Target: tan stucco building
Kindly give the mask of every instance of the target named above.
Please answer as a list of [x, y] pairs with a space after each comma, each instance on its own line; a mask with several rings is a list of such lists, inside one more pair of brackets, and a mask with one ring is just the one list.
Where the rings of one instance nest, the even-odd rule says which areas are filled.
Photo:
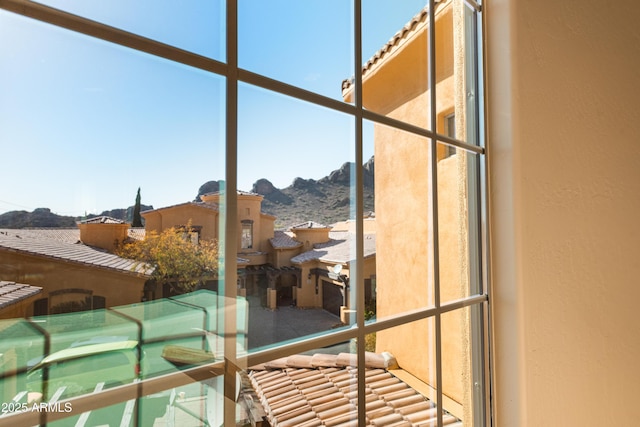
[[[0, 276], [2, 280], [23, 283], [42, 288], [37, 297], [25, 311], [23, 316], [40, 315], [84, 309], [94, 309], [134, 303], [157, 297], [150, 281], [150, 273], [148, 267], [137, 262], [119, 257], [101, 248], [84, 244], [80, 239], [80, 229], [6, 229], [0, 231]], [[111, 235], [111, 230], [106, 230], [106, 235]]]
[[[349, 246], [353, 240], [353, 231], [344, 225], [337, 226], [340, 231], [332, 231], [332, 227], [310, 221], [292, 226], [286, 231], [274, 230], [275, 217], [261, 211], [263, 196], [255, 193], [238, 191], [237, 237], [238, 257], [238, 291], [240, 295], [259, 295], [264, 306], [275, 309], [280, 305], [293, 305], [303, 308], [325, 308], [348, 323], [351, 304], [348, 281], [349, 275], [348, 269], [350, 258]], [[185, 203], [143, 212], [146, 231], [161, 232], [168, 228], [191, 226], [199, 239], [218, 239], [221, 194], [217, 192], [201, 195], [201, 201]], [[368, 245], [367, 269], [369, 290], [375, 280], [375, 233], [369, 239], [372, 244]], [[341, 273], [333, 278], [329, 275], [337, 265], [341, 266]]]
[[[431, 143], [429, 139], [377, 124], [374, 128], [376, 169], [375, 180], [375, 210], [377, 226], [376, 288], [378, 297], [377, 315], [379, 319], [424, 307], [434, 307], [434, 241], [432, 209], [434, 195], [431, 191]], [[427, 85], [428, 15], [425, 9], [392, 38], [362, 69], [364, 108], [425, 129], [430, 129], [431, 95]], [[468, 228], [467, 212], [469, 158], [464, 152], [440, 143], [437, 149], [437, 184], [440, 299], [443, 303], [470, 295]], [[450, 0], [439, 3], [435, 10], [436, 56], [436, 132], [465, 141], [465, 98], [463, 1]], [[470, 417], [471, 400], [470, 357], [470, 319], [468, 310], [458, 310], [442, 316], [443, 384], [441, 388], [444, 396], [464, 409], [464, 418]], [[390, 351], [403, 369], [434, 388], [438, 387], [435, 380], [435, 333], [433, 318], [377, 332], [376, 352]], [[348, 80], [343, 83], [343, 96], [348, 102], [353, 98], [354, 84]]]

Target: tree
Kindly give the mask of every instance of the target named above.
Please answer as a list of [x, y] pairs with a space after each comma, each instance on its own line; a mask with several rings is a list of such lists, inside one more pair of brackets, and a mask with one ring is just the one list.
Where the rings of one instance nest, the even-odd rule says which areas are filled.
[[213, 240], [204, 240], [194, 244], [190, 238], [193, 229], [190, 224], [184, 227], [167, 229], [160, 233], [152, 231], [147, 234], [144, 240], [130, 242], [121, 247], [117, 252], [119, 256], [139, 261], [153, 267], [152, 277], [160, 283], [168, 283], [176, 292], [180, 293], [192, 291], [205, 281], [216, 277], [218, 269], [218, 256], [219, 252], [217, 241]]
[[132, 225], [132, 227], [141, 227], [143, 226], [142, 221], [141, 214], [140, 216], [141, 208], [141, 201], [140, 188], [139, 186], [137, 193], [133, 214]]

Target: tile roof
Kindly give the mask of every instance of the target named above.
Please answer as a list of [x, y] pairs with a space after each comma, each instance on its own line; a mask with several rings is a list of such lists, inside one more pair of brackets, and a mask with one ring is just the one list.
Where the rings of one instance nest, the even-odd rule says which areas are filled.
[[146, 232], [145, 228], [139, 227], [134, 227], [136, 228], [131, 228], [128, 230], [128, 234], [129, 238], [136, 240], [142, 240], [146, 237]]
[[4, 308], [25, 299], [35, 295], [41, 292], [43, 288], [24, 284], [6, 281], [0, 281], [0, 309]]
[[[13, 229], [0, 229], [0, 234], [11, 235], [18, 235], [22, 237], [27, 237], [35, 239], [49, 239], [69, 243], [76, 243], [80, 242], [80, 230], [76, 227], [71, 228], [35, 228]], [[144, 228], [130, 228], [128, 231], [128, 236], [133, 239], [138, 240], [144, 239], [146, 232]]]
[[[253, 192], [240, 190], [237, 190], [237, 195], [259, 196], [263, 196], [261, 194]], [[223, 193], [220, 191], [217, 191], [213, 192], [201, 194], [204, 196], [213, 195], [220, 195]]]
[[[357, 369], [355, 365], [355, 355], [343, 353], [334, 355], [294, 356], [249, 369], [249, 378], [266, 413], [270, 425], [283, 427], [340, 426], [357, 426]], [[365, 364], [366, 426], [421, 426], [434, 425], [437, 415], [436, 405], [387, 370], [395, 366], [395, 359], [389, 354], [366, 353]], [[463, 422], [444, 410], [444, 424], [453, 427], [461, 427]]]
[[125, 221], [108, 216], [98, 216], [96, 217], [90, 218], [80, 221], [81, 224], [125, 224]]
[[24, 253], [81, 264], [93, 267], [119, 271], [123, 273], [149, 275], [151, 271], [150, 267], [134, 260], [126, 259], [104, 251], [78, 243], [70, 243], [51, 239], [35, 238], [19, 230], [11, 230], [16, 233], [10, 233], [6, 231], [0, 232], [0, 249], [16, 252]]
[[[426, 24], [428, 16], [428, 5], [419, 12], [380, 49], [366, 62], [362, 68], [363, 77], [368, 72], [379, 62], [400, 44], [414, 33], [420, 24]], [[353, 78], [343, 80], [342, 85], [343, 92], [351, 87], [354, 82], [354, 78]], [[436, 7], [444, 2], [440, 0], [435, 0]]]
[[307, 221], [302, 223], [294, 225], [290, 227], [291, 230], [298, 229], [325, 229], [330, 228], [332, 227], [328, 226], [312, 221]]
[[200, 202], [184, 202], [186, 203], [181, 203], [173, 205], [163, 207], [155, 209], [152, 209], [141, 212], [141, 215], [146, 214], [152, 212], [160, 211], [177, 207], [187, 206], [191, 205], [192, 206], [200, 207], [218, 212], [219, 212], [219, 205], [214, 203]]
[[36, 228], [14, 229], [0, 229], [0, 234], [9, 235], [18, 235], [22, 237], [27, 237], [37, 239], [47, 239], [70, 243], [76, 243], [80, 241], [80, 230], [76, 227], [71, 228]]
[[[352, 243], [355, 242], [355, 235], [345, 232], [330, 232], [328, 237], [332, 238], [328, 242], [314, 245], [314, 249], [300, 254], [291, 258], [291, 262], [297, 264], [301, 264], [312, 261], [319, 260], [324, 262], [345, 263], [349, 262], [353, 257], [354, 249]], [[376, 252], [376, 234], [364, 234], [364, 258], [374, 256]]]
[[289, 249], [296, 248], [302, 246], [302, 243], [294, 239], [294, 234], [291, 232], [287, 232], [278, 230], [274, 232], [274, 237], [270, 239], [272, 246], [276, 249]]

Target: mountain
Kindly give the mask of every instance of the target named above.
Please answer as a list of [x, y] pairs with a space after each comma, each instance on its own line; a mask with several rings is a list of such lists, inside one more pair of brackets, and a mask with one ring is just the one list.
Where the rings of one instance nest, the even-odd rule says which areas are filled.
[[[251, 191], [263, 195], [262, 211], [276, 217], [275, 228], [285, 228], [306, 221], [314, 221], [327, 225], [353, 217], [350, 206], [352, 201], [351, 188], [351, 173], [354, 163], [345, 163], [338, 169], [333, 171], [325, 177], [318, 180], [299, 178], [295, 178], [290, 186], [279, 190], [266, 178], [260, 179], [254, 183]], [[373, 157], [364, 165], [363, 172], [364, 194], [364, 212], [374, 211], [374, 159]], [[199, 196], [206, 193], [219, 191], [221, 182], [217, 181], [209, 181], [201, 186], [196, 199], [199, 200]]]
[[[125, 209], [120, 208], [109, 210], [104, 211], [98, 215], [89, 214], [86, 218], [88, 219], [99, 216], [107, 216], [118, 219], [122, 220], [128, 223], [132, 223], [133, 217], [134, 206], [131, 206]], [[141, 211], [152, 210], [154, 206], [141, 204]]]
[[[351, 175], [354, 163], [346, 163], [319, 180], [295, 178], [290, 186], [282, 189], [277, 188], [266, 178], [260, 179], [254, 183], [251, 191], [263, 195], [262, 211], [276, 217], [275, 227], [279, 229], [307, 221], [313, 221], [327, 225], [354, 217], [350, 207], [355, 198], [351, 193]], [[47, 208], [37, 208], [33, 212], [19, 211], [12, 211], [0, 215], [0, 228], [61, 227], [74, 227], [76, 222], [85, 218], [56, 215]], [[364, 212], [374, 211], [374, 158], [372, 157], [363, 167], [364, 199]], [[109, 216], [131, 223], [134, 206], [125, 209], [120, 208], [104, 211], [98, 215], [90, 215], [86, 217]], [[210, 181], [200, 186], [196, 199], [203, 194], [220, 191], [221, 181]], [[152, 205], [141, 205], [141, 211], [154, 209]]]
[[[77, 222], [85, 218], [68, 216], [61, 216], [53, 213], [47, 208], [36, 208], [33, 212], [21, 211], [11, 211], [0, 215], [0, 228], [10, 228], [14, 229], [25, 228], [46, 228], [69, 227], [75, 227]], [[89, 214], [85, 219], [101, 216], [108, 216], [131, 223], [132, 222], [134, 205], [126, 209], [116, 209], [104, 211], [98, 215]], [[145, 205], [141, 205], [141, 210], [153, 209], [153, 206]]]
[[53, 213], [47, 208], [36, 208], [33, 212], [21, 211], [11, 211], [0, 215], [0, 228], [16, 228], [39, 227], [75, 227], [76, 223], [76, 218], [69, 216], [61, 216]]

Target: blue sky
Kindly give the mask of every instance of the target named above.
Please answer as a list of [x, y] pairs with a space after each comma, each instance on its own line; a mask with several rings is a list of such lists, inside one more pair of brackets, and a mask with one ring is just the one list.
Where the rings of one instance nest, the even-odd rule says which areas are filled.
[[[143, 203], [161, 207], [194, 199], [200, 184], [223, 177], [224, 113], [224, 78], [0, 11], [0, 145], [3, 162], [0, 192], [0, 212], [47, 207], [58, 214], [79, 215], [132, 205], [139, 186]], [[353, 75], [352, 3], [347, 0], [240, 0], [239, 5], [239, 66], [339, 100], [341, 81]], [[289, 186], [295, 177], [319, 179], [353, 158], [353, 118], [246, 84], [239, 85], [238, 186], [248, 191], [258, 178], [268, 178], [279, 188]], [[112, 0], [108, 2], [52, 0], [43, 3], [222, 61], [226, 58], [224, 35], [224, 5], [222, 1]], [[426, 0], [363, 0], [363, 57], [365, 61], [424, 6]], [[373, 154], [371, 143], [366, 143], [364, 160]]]

